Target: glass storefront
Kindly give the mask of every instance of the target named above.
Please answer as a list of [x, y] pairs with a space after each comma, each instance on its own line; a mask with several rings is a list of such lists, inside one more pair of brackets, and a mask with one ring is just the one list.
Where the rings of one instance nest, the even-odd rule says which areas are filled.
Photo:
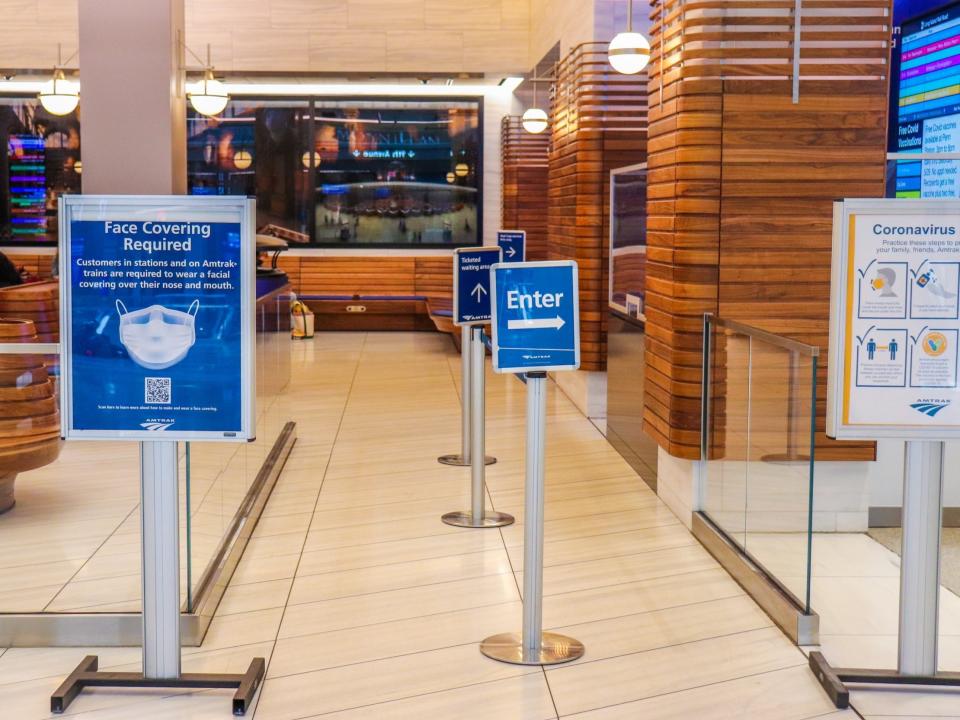
[[449, 246], [478, 244], [481, 233], [482, 132], [479, 100], [346, 100], [317, 98], [297, 100], [232, 100], [221, 116], [209, 118], [190, 111], [188, 118], [188, 181], [190, 194], [244, 194], [256, 196], [260, 231], [279, 235], [292, 244], [363, 247]]

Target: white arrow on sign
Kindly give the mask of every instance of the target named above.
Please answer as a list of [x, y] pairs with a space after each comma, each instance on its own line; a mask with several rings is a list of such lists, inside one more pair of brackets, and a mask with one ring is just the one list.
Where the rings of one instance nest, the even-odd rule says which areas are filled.
[[564, 326], [566, 322], [558, 316], [553, 318], [535, 319], [514, 319], [508, 320], [508, 329], [512, 330], [529, 329], [544, 329], [553, 328], [558, 330]]
[[479, 281], [472, 291], [471, 290], [471, 295], [476, 295], [477, 302], [480, 302], [483, 294], [487, 294], [486, 290]]
[[511, 257], [515, 256], [516, 252], [515, 248], [511, 247], [509, 247], [506, 252], [506, 254], [510, 257]]

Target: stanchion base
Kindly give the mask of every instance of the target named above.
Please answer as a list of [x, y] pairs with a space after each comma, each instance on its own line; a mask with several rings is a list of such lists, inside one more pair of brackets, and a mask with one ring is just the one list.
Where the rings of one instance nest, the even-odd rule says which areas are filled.
[[584, 645], [578, 640], [557, 633], [543, 632], [539, 651], [527, 656], [524, 655], [521, 635], [516, 633], [505, 633], [489, 637], [481, 643], [480, 650], [484, 655], [498, 661], [521, 665], [554, 665], [569, 662], [582, 657], [585, 651]]
[[[470, 460], [465, 460], [461, 454], [456, 454], [454, 455], [445, 455], [438, 457], [438, 462], [445, 465], [463, 467], [467, 467], [471, 465]], [[490, 456], [485, 456], [485, 465], [491, 465], [497, 463], [497, 458]]]
[[834, 704], [837, 709], [845, 709], [849, 707], [849, 691], [845, 684], [872, 685], [912, 685], [960, 688], [960, 673], [952, 672], [940, 672], [930, 676], [915, 676], [903, 675], [893, 670], [843, 669], [832, 668], [821, 653], [814, 651], [809, 654], [809, 665], [819, 683]]
[[441, 518], [443, 522], [449, 525], [460, 527], [473, 528], [490, 528], [506, 526], [514, 523], [515, 519], [512, 515], [498, 512], [488, 512], [477, 522], [470, 511], [458, 511], [445, 514]]
[[163, 688], [203, 689], [214, 688], [236, 689], [232, 702], [232, 713], [237, 716], [245, 715], [263, 679], [265, 672], [265, 658], [254, 658], [245, 674], [189, 673], [181, 674], [179, 678], [165, 679], [145, 678], [143, 673], [98, 671], [98, 656], [90, 655], [85, 658], [52, 695], [50, 699], [51, 713], [61, 714], [85, 687], [137, 688]]

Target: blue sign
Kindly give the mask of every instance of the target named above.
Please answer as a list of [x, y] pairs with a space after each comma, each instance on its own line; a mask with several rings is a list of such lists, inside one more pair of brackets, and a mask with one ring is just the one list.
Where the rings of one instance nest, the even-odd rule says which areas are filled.
[[501, 251], [499, 247], [480, 247], [478, 248], [458, 248], [454, 253], [454, 323], [459, 326], [466, 325], [485, 324], [491, 321], [490, 268], [501, 260]]
[[503, 250], [503, 262], [508, 263], [524, 262], [526, 259], [526, 231], [500, 230], [497, 234], [497, 240], [498, 246]]
[[[251, 355], [250, 272], [250, 227], [242, 213], [188, 212], [150, 212], [148, 198], [146, 207], [108, 206], [111, 198], [101, 199], [107, 207], [92, 211], [81, 204], [92, 196], [81, 196], [64, 206], [65, 245], [61, 283], [66, 298], [65, 393], [68, 437], [137, 437], [141, 439], [245, 439], [253, 430], [249, 427]], [[245, 199], [192, 199], [188, 207], [224, 200], [243, 212]]]
[[577, 264], [572, 261], [551, 261], [547, 262], [502, 263], [493, 267], [491, 289], [494, 300], [492, 325], [493, 337], [493, 366], [498, 373], [577, 369], [580, 361], [578, 283]]

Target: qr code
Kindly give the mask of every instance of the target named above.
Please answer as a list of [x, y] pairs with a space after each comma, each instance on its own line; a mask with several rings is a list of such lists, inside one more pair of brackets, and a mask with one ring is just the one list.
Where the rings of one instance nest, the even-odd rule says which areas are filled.
[[171, 378], [145, 377], [145, 403], [150, 404], [169, 404], [171, 401]]

